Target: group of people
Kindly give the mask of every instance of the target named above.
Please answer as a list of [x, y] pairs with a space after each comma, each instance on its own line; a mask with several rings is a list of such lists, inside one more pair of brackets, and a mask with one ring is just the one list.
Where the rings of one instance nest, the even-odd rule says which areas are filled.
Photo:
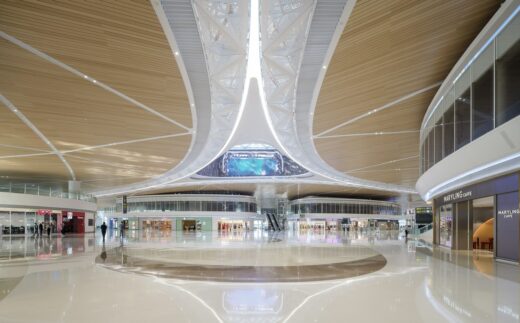
[[41, 237], [46, 233], [49, 238], [51, 233], [51, 232], [55, 231], [54, 228], [55, 228], [55, 224], [53, 222], [47, 223], [49, 222], [40, 222], [39, 224], [35, 224], [34, 232], [34, 236], [39, 236]]

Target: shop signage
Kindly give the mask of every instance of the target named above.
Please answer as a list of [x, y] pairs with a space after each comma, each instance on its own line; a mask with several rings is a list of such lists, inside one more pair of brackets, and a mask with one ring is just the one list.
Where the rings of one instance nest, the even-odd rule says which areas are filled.
[[441, 196], [435, 200], [436, 205], [441, 205], [454, 203], [469, 200], [511, 192], [518, 191], [519, 175], [517, 173], [510, 175], [508, 175], [468, 186]]
[[428, 224], [433, 222], [433, 216], [432, 207], [417, 207], [415, 210], [415, 220], [417, 224]]
[[52, 214], [52, 210], [49, 210], [41, 209], [37, 211], [37, 214], [41, 216], [50, 215]]
[[519, 212], [519, 196], [518, 192], [510, 192], [512, 193], [499, 194], [496, 198], [496, 208], [497, 212], [496, 223], [496, 243], [497, 248], [496, 252], [497, 258], [515, 261], [520, 261], [520, 217], [518, 216]]
[[418, 207], [416, 208], [415, 209], [415, 213], [417, 214], [421, 214], [428, 213], [426, 214], [432, 213], [432, 207]]
[[518, 209], [509, 209], [507, 210], [498, 210], [498, 215], [503, 216], [504, 219], [513, 218], [513, 215], [517, 215], [520, 214], [520, 210]]
[[449, 194], [444, 196], [443, 199], [444, 203], [445, 203], [467, 199], [472, 196], [472, 191], [466, 191], [460, 190], [460, 191]]

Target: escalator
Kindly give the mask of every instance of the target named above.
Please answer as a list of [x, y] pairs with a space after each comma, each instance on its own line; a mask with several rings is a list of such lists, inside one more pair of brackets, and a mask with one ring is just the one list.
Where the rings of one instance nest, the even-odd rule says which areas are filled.
[[267, 213], [265, 214], [269, 222], [271, 228], [275, 231], [281, 231], [281, 228], [277, 219], [275, 215], [276, 214], [269, 213]]
[[276, 228], [275, 230], [280, 231], [281, 231], [281, 228], [277, 218], [275, 214], [271, 214], [274, 223]]
[[271, 228], [274, 230], [276, 230], [275, 225], [274, 227], [273, 220], [272, 221], [271, 217], [270, 213], [267, 213], [265, 214], [268, 220], [270, 227]]

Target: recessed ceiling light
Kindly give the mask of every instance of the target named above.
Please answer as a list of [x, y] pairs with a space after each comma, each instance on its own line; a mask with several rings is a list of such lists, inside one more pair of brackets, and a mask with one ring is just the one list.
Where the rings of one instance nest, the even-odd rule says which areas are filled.
[[180, 52], [176, 51], [174, 52], [175, 56], [178, 56], [180, 54], [178, 53]]
[[327, 68], [327, 65], [323, 65], [322, 68], [325, 69]]

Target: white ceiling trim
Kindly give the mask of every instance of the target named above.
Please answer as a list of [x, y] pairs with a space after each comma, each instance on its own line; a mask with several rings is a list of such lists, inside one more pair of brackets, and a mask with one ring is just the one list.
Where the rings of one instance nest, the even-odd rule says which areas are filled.
[[418, 155], [413, 155], [415, 156], [411, 156], [403, 158], [393, 160], [381, 163], [363, 167], [347, 171], [345, 172], [347, 173], [354, 172], [358, 171], [363, 170], [374, 167], [381, 166], [398, 162], [406, 160], [418, 158], [420, 156]]
[[8, 108], [27, 126], [43, 141], [46, 143], [53, 152], [63, 163], [67, 169], [69, 173], [72, 180], [76, 180], [75, 174], [72, 168], [63, 155], [52, 143], [29, 119], [4, 96], [0, 93], [0, 101]]
[[[249, 30], [249, 0], [235, 0], [230, 2], [199, 0], [163, 0], [159, 3], [154, 0], [157, 15], [170, 41], [171, 47], [176, 49], [174, 54], [182, 58], [185, 82], [190, 84], [195, 104], [197, 117], [197, 128], [194, 132], [195, 142], [179, 165], [162, 175], [153, 179], [135, 184], [92, 193], [98, 196], [108, 196], [147, 190], [188, 177], [206, 166], [223, 153], [230, 144], [244, 110], [246, 96], [242, 94], [246, 88], [245, 73], [247, 62], [247, 38]], [[201, 15], [206, 18], [201, 20]]]
[[[205, 79], [209, 84], [209, 89], [202, 87], [200, 92], [193, 88], [194, 94], [207, 102], [211, 98], [210, 105], [202, 106], [197, 103], [197, 114], [204, 117], [211, 116], [206, 128], [207, 136], [201, 136], [197, 132], [198, 149], [185, 158], [185, 162], [161, 176], [141, 183], [93, 193], [98, 196], [106, 196], [133, 193], [153, 189], [198, 183], [203, 184], [202, 180], [188, 178], [217, 158], [233, 145], [249, 143], [254, 138], [260, 143], [270, 144], [313, 173], [313, 180], [325, 184], [406, 193], [416, 193], [412, 188], [360, 179], [346, 175], [334, 169], [321, 160], [314, 147], [312, 132], [312, 117], [317, 95], [324, 77], [326, 68], [355, 2], [354, 0], [305, 0], [287, 3], [252, 0], [250, 8], [248, 0], [233, 0], [228, 2], [200, 0], [163, 0], [161, 4], [171, 32], [175, 34], [180, 55], [183, 56], [191, 83], [198, 79], [198, 85], [207, 86]], [[300, 178], [260, 178], [247, 179], [256, 183], [265, 182], [295, 182], [306, 183]], [[245, 180], [234, 178], [218, 178], [218, 183], [239, 183]], [[204, 63], [194, 59], [202, 48]], [[205, 67], [206, 74], [202, 75], [201, 66]], [[194, 31], [198, 32], [199, 39], [195, 39]]]
[[401, 131], [391, 131], [385, 132], [381, 131], [381, 132], [359, 133], [355, 133], [336, 135], [323, 136], [319, 137], [315, 137], [315, 139], [329, 139], [347, 137], [369, 136], [391, 135], [397, 135], [413, 133], [417, 133], [421, 130], [405, 130]]
[[53, 64], [59, 67], [100, 87], [134, 105], [168, 122], [184, 129], [191, 133], [192, 129], [166, 116], [142, 103], [107, 85], [58, 60], [20, 40], [4, 32], [0, 31], [0, 36], [6, 40]]
[[344, 122], [338, 125], [325, 130], [314, 136], [314, 138], [324, 138], [326, 134], [367, 117], [373, 114], [389, 108], [395, 106], [400, 103], [418, 95], [427, 92], [436, 88], [440, 86], [443, 82], [438, 82], [436, 83], [410, 93], [403, 96], [380, 107], [371, 110], [365, 113]]
[[43, 149], [39, 149], [28, 147], [19, 146], [13, 145], [4, 144], [0, 144], [0, 147], [12, 148], [24, 150], [35, 151], [50, 153], [53, 153]]
[[[313, 116], [318, 94], [325, 75], [326, 69], [352, 10], [355, 4], [355, 0], [326, 0], [316, 1], [312, 16], [303, 24], [301, 19], [293, 20], [300, 23], [296, 26], [288, 22], [293, 14], [307, 16], [304, 5], [309, 3], [309, 0], [292, 3], [289, 9], [278, 3], [262, 2], [262, 12], [268, 12], [270, 17], [262, 16], [261, 34], [263, 44], [266, 33], [268, 42], [270, 29], [275, 33], [286, 34], [284, 28], [288, 28], [292, 33], [292, 41], [285, 41], [276, 54], [263, 52], [266, 57], [274, 56], [271, 60], [263, 62], [264, 78], [271, 78], [263, 82], [268, 108], [265, 113], [277, 141], [286, 155], [311, 172], [318, 176], [345, 186], [404, 193], [415, 193], [415, 189], [408, 187], [360, 179], [340, 172], [330, 166], [322, 160], [315, 148], [312, 133]], [[269, 80], [275, 84], [279, 81], [285, 82], [285, 75], [280, 73], [267, 73], [270, 69], [269, 62], [276, 60], [290, 66], [297, 71], [294, 92], [289, 91], [281, 96], [278, 92], [274, 101], [270, 96]], [[284, 60], [284, 53], [303, 51], [300, 55], [293, 55], [293, 59]], [[279, 21], [274, 20], [279, 15], [288, 17]], [[283, 97], [284, 101], [275, 100], [279, 97]], [[303, 42], [304, 48], [300, 49]]]
[[[145, 142], [158, 140], [172, 138], [182, 136], [191, 135], [190, 131], [189, 132], [181, 133], [159, 136], [138, 139], [118, 142], [109, 143], [105, 144], [91, 146], [87, 146], [79, 148], [67, 150], [62, 150], [61, 153], [65, 154], [82, 151], [115, 146], [129, 144]], [[51, 155], [55, 153], [47, 151], [42, 153], [24, 154], [1, 156], [0, 155], [0, 159], [18, 158], [25, 157], [33, 157], [38, 156]], [[45, 151], [41, 150], [31, 149], [38, 151]], [[6, 145], [0, 145], [1, 146], [8, 146]], [[22, 148], [21, 146], [16, 148]]]

